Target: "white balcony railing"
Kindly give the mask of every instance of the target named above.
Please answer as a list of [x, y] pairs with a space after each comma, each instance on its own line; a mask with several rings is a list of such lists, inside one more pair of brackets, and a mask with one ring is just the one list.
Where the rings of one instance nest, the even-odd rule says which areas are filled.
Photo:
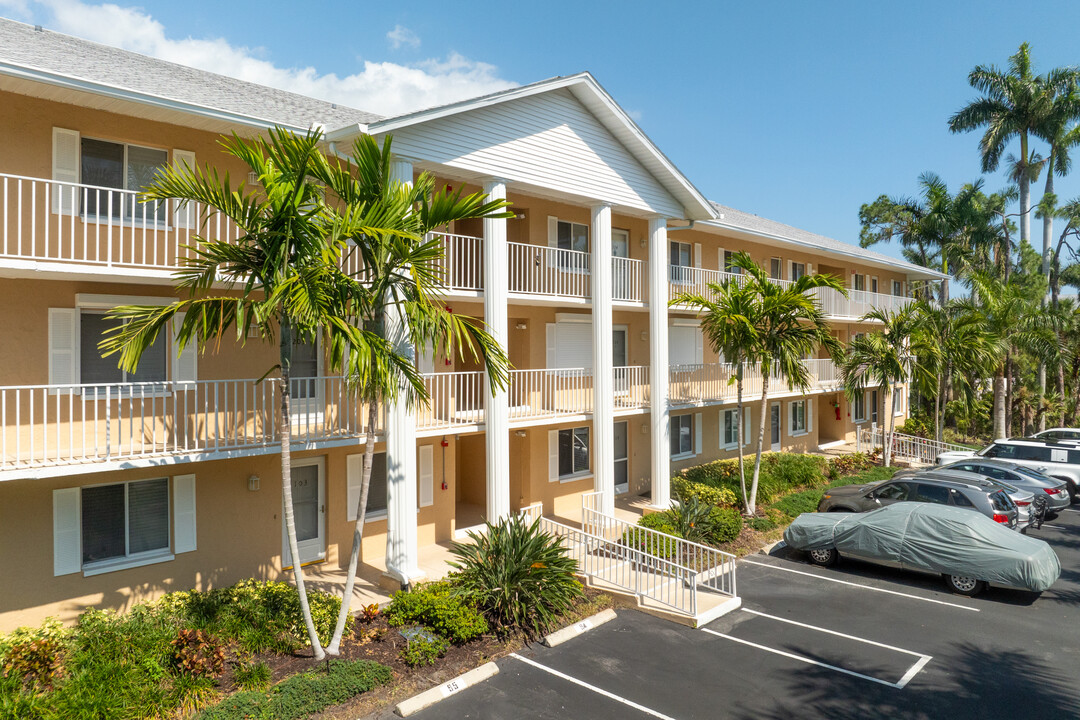
[[646, 298], [645, 291], [645, 281], [647, 264], [643, 261], [631, 258], [619, 257], [612, 257], [612, 296], [614, 301], [631, 302], [644, 302]]
[[[862, 291], [849, 290], [847, 299], [841, 293], [829, 288], [816, 288], [811, 291], [826, 316], [836, 318], [860, 318], [876, 307], [894, 312], [912, 302], [912, 298]], [[682, 293], [693, 293], [709, 297], [708, 284], [719, 283], [729, 279], [741, 284], [745, 281], [745, 275], [691, 267], [669, 265], [669, 299], [673, 299]], [[793, 282], [789, 280], [773, 279], [772, 282], [783, 287], [789, 287]]]
[[[156, 456], [214, 453], [277, 445], [279, 436], [280, 390], [278, 382], [246, 380], [210, 380], [190, 382], [154, 382], [117, 385], [97, 384], [17, 386], [0, 387], [0, 470], [127, 460]], [[308, 443], [363, 436], [366, 411], [340, 377], [292, 378], [291, 427], [293, 442]]]
[[612, 368], [614, 405], [616, 409], [632, 409], [649, 407], [650, 400], [649, 371], [649, 366], [622, 366]]
[[509, 400], [511, 421], [546, 418], [561, 415], [592, 413], [593, 387], [593, 374], [591, 369], [576, 368], [572, 369], [538, 369], [510, 370]]
[[426, 406], [422, 404], [416, 410], [416, 426], [418, 430], [449, 429], [457, 426], [472, 425], [484, 422], [484, 385], [487, 381], [485, 373], [481, 371], [437, 373], [424, 374], [424, 382], [429, 394], [429, 400]]
[[178, 267], [181, 259], [193, 255], [189, 247], [196, 232], [218, 238], [235, 241], [241, 234], [240, 229], [219, 213], [208, 214], [206, 207], [191, 203], [181, 207], [177, 201], [140, 203], [138, 192], [4, 174], [0, 174], [0, 257], [18, 260], [125, 268], [172, 270]]
[[509, 276], [509, 292], [526, 294], [589, 298], [591, 291], [590, 275], [591, 261], [589, 253], [538, 245], [510, 242], [508, 246]]
[[[682, 404], [716, 402], [732, 402], [738, 399], [734, 365], [726, 363], [672, 365], [669, 372], [669, 397], [672, 404]], [[808, 392], [820, 392], [838, 389], [840, 385], [839, 374], [835, 365], [830, 359], [813, 359], [804, 361], [810, 375], [810, 385]], [[756, 366], [748, 366], [743, 368], [743, 388], [744, 402], [760, 396], [762, 391], [762, 379], [760, 368]], [[795, 388], [776, 378], [775, 373], [770, 379], [770, 394], [775, 395], [798, 392]]]

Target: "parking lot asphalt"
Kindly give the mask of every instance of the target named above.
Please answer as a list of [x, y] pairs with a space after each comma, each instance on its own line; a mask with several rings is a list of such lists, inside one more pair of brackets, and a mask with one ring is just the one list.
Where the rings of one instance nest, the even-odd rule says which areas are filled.
[[738, 565], [738, 584], [744, 607], [700, 629], [691, 629], [632, 610], [620, 610], [618, 618], [554, 649], [535, 646], [498, 661], [500, 675], [461, 692], [412, 717], [421, 718], [529, 719], [534, 718], [655, 718], [676, 720], [703, 718], [831, 719], [898, 718], [1071, 718], [1080, 716], [1080, 506], [1075, 506], [1030, 534], [1050, 542], [1061, 560], [1062, 577], [1042, 595], [992, 588], [974, 599], [948, 593], [941, 579], [850, 561], [825, 569], [810, 565], [800, 554], [782, 551], [745, 558]]

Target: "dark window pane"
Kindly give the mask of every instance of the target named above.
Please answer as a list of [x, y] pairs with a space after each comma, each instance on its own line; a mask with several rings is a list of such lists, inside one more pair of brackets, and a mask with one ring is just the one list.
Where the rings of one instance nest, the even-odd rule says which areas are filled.
[[385, 453], [375, 453], [372, 459], [372, 468], [367, 505], [367, 512], [372, 513], [386, 510], [387, 504], [387, 478], [386, 457]]
[[[103, 359], [98, 349], [98, 344], [103, 338], [105, 331], [118, 326], [119, 321], [108, 320], [104, 314], [85, 312], [80, 314], [80, 382], [85, 383], [123, 383], [123, 373], [117, 365], [118, 357], [114, 355]], [[92, 391], [89, 397], [93, 398]]]
[[559, 442], [559, 476], [567, 476], [573, 474], [573, 444], [574, 442], [572, 430], [560, 430], [558, 438]]
[[583, 252], [589, 252], [589, 229], [587, 225], [579, 224], [574, 224], [572, 227], [573, 236], [572, 245], [572, 250]]
[[[168, 151], [133, 146], [129, 146], [126, 186], [130, 190], [142, 190], [154, 182], [159, 172], [168, 162]], [[152, 202], [142, 203], [132, 198], [125, 209], [126, 216], [133, 216], [138, 221], [146, 220], [165, 221], [165, 202]]]
[[128, 487], [129, 529], [129, 550], [130, 554], [169, 548], [169, 503], [168, 480], [163, 478], [153, 480], [131, 483]]
[[567, 222], [558, 221], [557, 239], [558, 247], [564, 250], [568, 250], [572, 249], [572, 224]]
[[83, 562], [87, 563], [125, 556], [124, 488], [122, 484], [112, 485], [84, 488], [81, 493], [82, 513], [82, 544]]
[[292, 353], [291, 375], [294, 379], [292, 386], [293, 396], [297, 398], [311, 398], [316, 396], [316, 378], [318, 374], [318, 347], [317, 342], [308, 342], [294, 341]]
[[958, 507], [974, 507], [970, 500], [961, 492], [957, 490], [953, 490], [950, 495], [952, 500], [952, 504]]
[[885, 499], [896, 500], [905, 500], [908, 495], [908, 488], [903, 483], [891, 483], [880, 488], [876, 493], [877, 497]]
[[991, 494], [990, 498], [993, 509], [999, 512], [1005, 512], [1015, 508], [1015, 506], [1011, 499], [1002, 489]]
[[945, 487], [920, 483], [916, 485], [916, 492], [915, 501], [944, 504], [948, 504], [949, 489]]
[[577, 428], [573, 430], [574, 442], [574, 448], [573, 467], [575, 473], [586, 472], [589, 470], [589, 452], [590, 432], [588, 427], [583, 428]]
[[[83, 138], [81, 157], [81, 182], [88, 185], [110, 188], [122, 189], [124, 185], [123, 165], [124, 161], [124, 147], [120, 144]], [[91, 216], [105, 216], [122, 217], [122, 194], [107, 191], [85, 190], [83, 212]]]
[[1020, 446], [1015, 446], [1016, 455], [1019, 459], [1037, 461], [1051, 461], [1051, 449], [1046, 447]]
[[[166, 380], [166, 369], [168, 333], [161, 332], [150, 347], [145, 350], [140, 358], [138, 367], [135, 372], [126, 374], [126, 382], [162, 382]], [[116, 356], [111, 356], [105, 360], [115, 363]]]

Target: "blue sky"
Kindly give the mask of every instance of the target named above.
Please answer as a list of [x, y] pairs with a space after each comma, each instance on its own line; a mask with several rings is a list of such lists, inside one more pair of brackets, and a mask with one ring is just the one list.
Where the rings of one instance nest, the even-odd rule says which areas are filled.
[[[390, 113], [588, 69], [709, 199], [856, 244], [859, 206], [881, 194], [914, 194], [918, 175], [927, 169], [940, 173], [953, 188], [980, 177], [976, 134], [950, 135], [946, 125], [949, 115], [975, 96], [965, 76], [978, 63], [1004, 64], [1022, 41], [1031, 41], [1037, 71], [1080, 63], [1075, 28], [1080, 27], [1080, 3], [950, 2], [714, 2], [708, 3], [548, 2], [517, 9], [513, 4], [314, 2], [302, 9], [296, 4], [193, 0], [108, 6], [77, 0], [0, 0], [0, 15], [261, 82], [325, 96], [377, 112]], [[1080, 196], [1080, 166], [1072, 177], [1057, 181], [1059, 198]], [[995, 191], [1006, 184], [1000, 174], [986, 178], [987, 189]]]

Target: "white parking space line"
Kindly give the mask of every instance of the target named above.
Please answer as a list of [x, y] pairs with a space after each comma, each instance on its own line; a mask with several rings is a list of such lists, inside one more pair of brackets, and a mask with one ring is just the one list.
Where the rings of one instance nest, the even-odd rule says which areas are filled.
[[536, 668], [608, 698], [633, 708], [650, 716], [663, 720], [676, 720], [671, 717], [621, 697], [601, 688], [592, 685], [547, 666], [512, 652], [510, 656]]
[[821, 667], [844, 674], [895, 688], [903, 687], [898, 684], [836, 666], [821, 662], [810, 658], [738, 638], [703, 627], [704, 631], [725, 639], [762, 650], [804, 663]]
[[896, 685], [898, 689], [904, 688], [922, 669], [932, 658], [924, 655], [921, 659], [911, 666], [902, 678]]
[[1047, 523], [1043, 523], [1040, 529], [1043, 528], [1048, 528], [1058, 530], [1072, 530], [1073, 528], [1068, 527], [1064, 526], [1060, 526]]
[[801, 575], [840, 584], [872, 591], [894, 595], [969, 611], [980, 612], [980, 609], [953, 603], [887, 589], [870, 586], [825, 576], [818, 574], [797, 570], [770, 563], [758, 562], [744, 558], [739, 562]]
[[742, 608], [744, 612], [824, 633], [883, 648], [921, 658], [925, 658], [929, 659], [931, 656], [867, 639], [812, 625], [807, 624], [745, 608]]

